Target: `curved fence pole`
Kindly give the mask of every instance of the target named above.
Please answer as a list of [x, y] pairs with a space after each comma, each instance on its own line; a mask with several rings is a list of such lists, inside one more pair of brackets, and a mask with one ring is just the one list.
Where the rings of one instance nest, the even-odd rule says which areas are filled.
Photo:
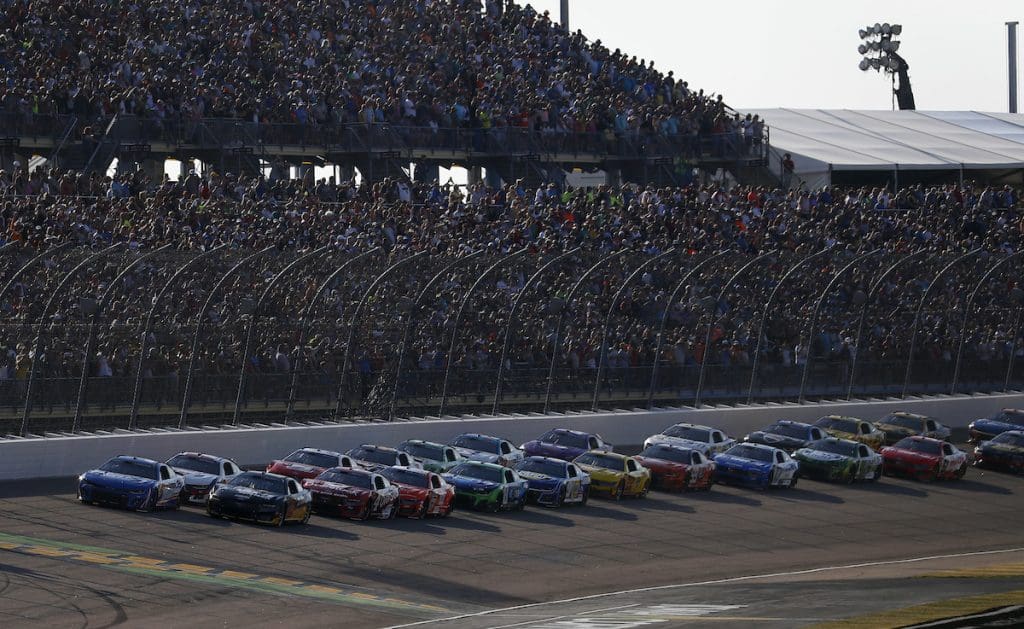
[[62, 297], [66, 286], [79, 272], [93, 262], [121, 248], [124, 243], [117, 243], [89, 256], [65, 274], [51, 294], [38, 318], [38, 328], [34, 343], [34, 352], [29, 370], [26, 388], [20, 433], [21, 437], [26, 435], [32, 408], [32, 399], [34, 384], [42, 357], [44, 328], [46, 324], [46, 319], [54, 302], [58, 297]]
[[237, 426], [240, 418], [246, 383], [246, 365], [250, 357], [252, 340], [256, 324], [266, 301], [271, 292], [279, 283], [283, 279], [289, 276], [295, 269], [299, 268], [310, 259], [325, 252], [329, 247], [325, 246], [302, 255], [279, 271], [267, 286], [259, 298], [247, 325], [242, 357], [239, 372], [238, 388], [232, 420], [232, 425]]
[[970, 294], [965, 306], [963, 322], [959, 341], [954, 370], [954, 374], [951, 386], [950, 394], [955, 395], [957, 390], [961, 369], [961, 365], [971, 311], [973, 303], [981, 289], [989, 280], [996, 270], [1009, 261], [1024, 254], [1024, 250], [1009, 255], [1000, 260], [995, 264], [984, 274]]
[[438, 281], [457, 267], [477, 258], [483, 252], [478, 250], [456, 259], [446, 265], [430, 279], [417, 296], [410, 310], [404, 329], [396, 366], [396, 372], [394, 386], [392, 390], [389, 419], [393, 419], [397, 413], [397, 403], [398, 393], [410, 336], [416, 319], [416, 312]]
[[701, 399], [706, 376], [706, 369], [711, 352], [711, 338], [714, 327], [717, 321], [716, 316], [717, 309], [734, 283], [751, 268], [763, 260], [776, 256], [778, 252], [772, 251], [757, 256], [749, 261], [733, 274], [723, 287], [713, 307], [705, 338], [704, 351], [700, 365], [697, 389], [696, 388], [694, 406], [698, 409], [701, 405]]
[[877, 249], [857, 256], [834, 275], [828, 283], [816, 302], [812, 316], [805, 350], [806, 354], [804, 361], [798, 398], [798, 402], [803, 402], [812, 359], [811, 346], [813, 342], [815, 331], [822, 306], [835, 285], [847, 272], [866, 259], [881, 252], [883, 250]]
[[529, 290], [538, 279], [552, 267], [566, 258], [579, 252], [582, 247], [578, 247], [557, 256], [540, 267], [527, 281], [511, 306], [508, 322], [506, 326], [498, 368], [494, 402], [492, 406], [492, 414], [500, 413], [500, 403], [503, 387], [504, 368], [511, 339], [512, 330], [517, 322], [518, 312], [522, 302]]
[[[339, 275], [348, 270], [351, 265], [374, 253], [380, 251], [380, 247], [373, 247], [346, 260], [327, 276], [307, 304], [301, 316], [299, 337], [296, 347], [303, 348], [305, 344], [310, 324], [310, 315], [313, 309], [327, 289]], [[302, 365], [302, 354], [300, 348], [300, 353], [293, 362], [291, 368], [287, 405], [285, 416], [286, 420], [293, 417], [296, 400], [296, 391], [298, 387], [298, 380]]]
[[337, 391], [337, 400], [334, 415], [335, 419], [341, 418], [347, 374], [351, 359], [352, 347], [355, 342], [356, 329], [360, 321], [361, 312], [366, 303], [375, 292], [377, 288], [392, 272], [421, 257], [426, 253], [421, 251], [395, 262], [377, 276], [363, 295], [350, 319], [348, 339], [346, 345], [341, 370], [339, 376], [339, 385]]
[[200, 336], [204, 321], [213, 302], [229, 279], [233, 278], [237, 272], [262, 255], [275, 249], [275, 246], [270, 246], [246, 256], [223, 275], [211, 291], [198, 314], [192, 344], [179, 418], [179, 429], [184, 429], [187, 423], [191, 400], [195, 366], [199, 349]]
[[[46, 250], [34, 256], [19, 268], [7, 281], [0, 290], [0, 302], [4, 299], [8, 292], [21, 277], [26, 272], [55, 254], [69, 249], [73, 243], [65, 243], [54, 248]], [[3, 248], [5, 250], [14, 243], [9, 243]]]
[[144, 360], [149, 348], [149, 336], [152, 331], [155, 321], [155, 313], [165, 297], [176, 283], [178, 279], [200, 262], [204, 261], [208, 256], [223, 249], [225, 245], [220, 245], [212, 249], [200, 253], [178, 268], [162, 287], [155, 298], [149, 311], [141, 337], [139, 359], [135, 379], [128, 429], [132, 430], [136, 427], [138, 416], [144, 370]]
[[666, 326], [669, 313], [679, 294], [687, 285], [691, 278], [709, 264], [735, 251], [725, 250], [712, 255], [699, 262], [688, 271], [677, 284], [670, 296], [661, 314], [658, 334], [647, 399], [647, 409], [652, 408], [654, 391], [656, 386], [660, 363]]
[[550, 408], [550, 402], [555, 374], [555, 370], [559, 352], [560, 337], [567, 311], [571, 306], [572, 301], [575, 297], [576, 293], [591, 274], [616, 257], [626, 254], [630, 250], [624, 249], [604, 256], [584, 272], [577, 282], [572, 287], [566, 298], [559, 315], [551, 345], [552, 349], [546, 388], [544, 407], [543, 412], [547, 413]]
[[850, 374], [848, 379], [846, 399], [851, 399], [856, 376], [856, 371], [861, 351], [861, 343], [863, 336], [863, 331], [866, 321], [868, 308], [881, 286], [894, 271], [905, 263], [925, 254], [925, 249], [905, 256], [890, 266], [886, 270], [870, 287], [862, 308], [850, 363]]
[[442, 394], [438, 413], [440, 417], [446, 413], [452, 361], [459, 333], [459, 328], [464, 311], [470, 299], [475, 293], [480, 284], [494, 271], [504, 265], [520, 259], [529, 249], [520, 249], [519, 251], [509, 254], [489, 266], [472, 285], [463, 298], [458, 309], [454, 323], [448, 351], [445, 360], [445, 373], [442, 386]]
[[592, 403], [592, 410], [597, 411], [601, 382], [607, 359], [608, 349], [607, 344], [610, 331], [612, 317], [621, 298], [625, 291], [640, 274], [651, 265], [663, 258], [675, 253], [675, 249], [671, 248], [666, 251], [645, 261], [629, 275], [614, 295], [605, 318], [601, 339]]
[[782, 286], [802, 267], [820, 257], [832, 251], [832, 249], [825, 249], [806, 256], [795, 263], [779, 280], [773, 288], [762, 309], [754, 355], [752, 361], [752, 365], [750, 382], [748, 387], [747, 404], [751, 404], [753, 400], [753, 392], [756, 382], [757, 374], [764, 337], [764, 330], [771, 307]]
[[172, 245], [168, 244], [147, 253], [137, 258], [120, 271], [104, 292], [91, 318], [85, 352], [83, 356], [82, 368], [72, 428], [72, 432], [78, 432], [86, 399], [89, 376], [89, 366], [92, 355], [95, 350], [95, 345], [100, 316], [109, 304], [113, 296], [114, 289], [133, 269], [154, 256], [169, 249]]
[[961, 262], [980, 253], [983, 249], [979, 247], [957, 257], [943, 268], [928, 285], [919, 303], [915, 312], [913, 327], [901, 399], [905, 399], [908, 393], [914, 360], [921, 316], [925, 305], [933, 290], [945, 275], [949, 271]]

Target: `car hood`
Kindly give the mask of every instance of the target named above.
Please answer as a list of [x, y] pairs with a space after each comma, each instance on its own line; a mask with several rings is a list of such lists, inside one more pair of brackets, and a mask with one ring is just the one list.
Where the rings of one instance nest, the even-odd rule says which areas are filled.
[[637, 456], [635, 458], [640, 464], [649, 469], [662, 470], [673, 470], [684, 471], [690, 467], [690, 464], [686, 464], [678, 462], [661, 459]]
[[529, 482], [534, 483], [552, 484], [557, 483], [563, 479], [556, 477], [541, 473], [528, 471], [519, 471], [518, 473], [521, 478]]
[[807, 448], [798, 451], [796, 455], [802, 459], [806, 459], [813, 462], [834, 464], [845, 463], [850, 459], [844, 455]]
[[699, 451], [705, 454], [709, 452], [711, 445], [706, 443], [678, 437], [672, 437], [661, 434], [650, 437], [647, 441], [649, 443], [659, 444], [676, 445]]
[[772, 469], [773, 463], [744, 458], [732, 455], [720, 454], [714, 458], [716, 465], [727, 465], [747, 467], [764, 470]]
[[498, 483], [465, 476], [451, 475], [445, 475], [444, 478], [458, 489], [474, 491], [493, 491], [502, 486]]
[[316, 476], [323, 472], [325, 468], [318, 467], [289, 461], [274, 461], [271, 465], [272, 468], [282, 470], [286, 470], [297, 474]]
[[145, 490], [154, 486], [157, 481], [140, 477], [99, 470], [93, 470], [83, 474], [83, 480], [95, 485], [111, 488], [127, 490]]
[[758, 431], [750, 435], [752, 441], [774, 446], [779, 446], [793, 448], [804, 446], [806, 440], [798, 438], [766, 432]]
[[213, 493], [219, 498], [232, 498], [254, 502], [272, 502], [277, 500], [283, 496], [267, 491], [259, 490], [248, 487], [238, 486], [230, 486], [222, 485]]
[[495, 463], [498, 461], [500, 455], [496, 454], [460, 447], [453, 448], [462, 456], [467, 459], [478, 462]]
[[201, 485], [206, 486], [214, 484], [218, 480], [218, 476], [186, 469], [172, 468], [177, 472], [183, 476], [186, 484], [191, 485]]
[[923, 464], [932, 464], [937, 462], [941, 458], [937, 455], [930, 455], [891, 447], [884, 450], [885, 455], [910, 463]]
[[314, 480], [307, 481], [302, 485], [311, 492], [349, 498], [358, 498], [371, 494], [372, 490], [326, 481]]
[[1024, 430], [1022, 426], [999, 420], [987, 419], [979, 419], [972, 423], [975, 428], [979, 428], [987, 432], [1003, 432], [1011, 430]]
[[897, 435], [910, 436], [919, 434], [918, 431], [909, 428], [883, 423], [874, 425], [880, 430], [886, 433]]
[[586, 465], [579, 465], [592, 479], [601, 480], [616, 480], [621, 478], [625, 475], [625, 471], [618, 471], [605, 468], [588, 466]]

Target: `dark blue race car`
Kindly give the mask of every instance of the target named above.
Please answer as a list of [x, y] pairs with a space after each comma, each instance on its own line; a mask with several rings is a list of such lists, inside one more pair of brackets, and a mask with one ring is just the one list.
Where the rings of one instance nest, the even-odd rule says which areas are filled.
[[798, 449], [806, 447], [809, 443], [823, 439], [827, 436], [823, 429], [806, 423], [786, 420], [779, 420], [761, 430], [750, 433], [744, 438], [745, 442], [762, 444], [783, 449], [791, 453]]
[[715, 456], [714, 461], [716, 466], [714, 476], [716, 481], [722, 483], [735, 483], [755, 486], [760, 488], [777, 487], [791, 488], [796, 485], [799, 463], [790, 457], [784, 450], [759, 444], [744, 443], [735, 446], [724, 453]]
[[84, 473], [79, 477], [78, 498], [84, 504], [99, 503], [134, 510], [151, 510], [159, 508], [177, 509], [180, 505], [180, 496], [185, 485], [185, 479], [165, 463], [143, 458], [122, 455], [111, 459], [98, 468]]
[[1024, 429], [1024, 410], [1007, 408], [1000, 411], [987, 418], [977, 419], [969, 425], [970, 442], [975, 443], [992, 438], [1006, 431]]
[[569, 461], [573, 460], [582, 454], [589, 451], [596, 451], [611, 452], [613, 449], [611, 445], [604, 442], [600, 435], [562, 428], [557, 428], [548, 431], [538, 438], [527, 442], [521, 446], [525, 456], [538, 456], [549, 457]]
[[1004, 470], [1015, 473], [1024, 473], [1024, 431], [1014, 430], [1004, 432], [990, 440], [980, 442], [974, 452], [974, 465], [979, 467]]
[[546, 506], [557, 507], [567, 503], [587, 504], [591, 481], [590, 476], [573, 463], [558, 459], [543, 457], [529, 457], [516, 465], [515, 469], [528, 484], [528, 499], [532, 502]]

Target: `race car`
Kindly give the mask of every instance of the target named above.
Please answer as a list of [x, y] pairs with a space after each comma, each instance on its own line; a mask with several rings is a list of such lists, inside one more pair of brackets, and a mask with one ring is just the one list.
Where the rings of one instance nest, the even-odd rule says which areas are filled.
[[323, 471], [335, 467], [356, 468], [356, 464], [351, 457], [338, 452], [305, 447], [298, 449], [282, 459], [271, 462], [266, 468], [267, 472], [293, 478], [299, 481], [319, 476]]
[[714, 456], [715, 468], [714, 477], [717, 482], [728, 483], [732, 482], [756, 486], [763, 489], [774, 487], [792, 488], [797, 484], [799, 463], [790, 457], [784, 450], [759, 444], [743, 443], [734, 446], [724, 453]]
[[709, 490], [713, 484], [714, 462], [699, 451], [675, 445], [657, 444], [648, 447], [634, 458], [651, 473], [652, 488], [668, 491]]
[[634, 458], [611, 452], [591, 451], [578, 456], [573, 462], [589, 475], [591, 480], [591, 492], [603, 493], [615, 500], [620, 500], [626, 496], [645, 498], [651, 486], [651, 472], [637, 462]]
[[456, 503], [472, 508], [495, 512], [501, 510], [520, 510], [524, 507], [527, 497], [528, 485], [514, 470], [494, 464], [471, 461], [462, 461], [443, 475], [444, 479], [455, 488]]
[[678, 423], [666, 429], [661, 433], [648, 437], [644, 442], [644, 448], [658, 444], [676, 445], [700, 451], [710, 457], [725, 451], [736, 444], [736, 440], [731, 438], [722, 431], [707, 426], [684, 423]]
[[520, 461], [514, 468], [522, 479], [528, 482], [528, 501], [544, 506], [559, 507], [566, 503], [587, 504], [591, 481], [590, 476], [573, 463], [554, 458], [534, 456]]
[[335, 467], [324, 471], [314, 479], [305, 479], [302, 484], [312, 495], [312, 507], [318, 514], [337, 516], [359, 520], [378, 519], [392, 519], [397, 516], [399, 509], [399, 489], [393, 486], [383, 475], [366, 470], [343, 467]]
[[1018, 474], [1024, 472], [1024, 431], [1016, 430], [1003, 432], [990, 440], [980, 442], [974, 450], [974, 465], [980, 467], [1004, 470]]
[[398, 445], [397, 449], [410, 455], [415, 463], [426, 470], [437, 473], [444, 473], [461, 462], [462, 458], [453, 447], [443, 444], [415, 439], [405, 441]]
[[181, 502], [204, 504], [209, 491], [218, 483], [229, 480], [241, 472], [241, 468], [234, 462], [226, 458], [192, 452], [184, 452], [171, 457], [166, 463], [179, 474], [183, 476], [185, 484], [181, 494]]
[[463, 458], [476, 461], [494, 463], [507, 467], [513, 467], [525, 458], [522, 450], [514, 446], [507, 440], [492, 436], [470, 433], [459, 435], [448, 443], [456, 449]]
[[786, 420], [779, 420], [761, 430], [750, 433], [744, 437], [744, 442], [761, 444], [779, 448], [791, 453], [827, 436], [824, 430], [811, 424]]
[[268, 523], [279, 527], [288, 522], [308, 523], [312, 510], [312, 498], [310, 492], [301, 487], [298, 480], [280, 475], [264, 472], [251, 471], [239, 474], [226, 483], [216, 485], [207, 498], [206, 505], [207, 514], [212, 517], [247, 520], [259, 523]]
[[421, 518], [429, 516], [446, 517], [452, 512], [455, 502], [455, 489], [438, 474], [417, 468], [395, 466], [382, 469], [379, 473], [389, 480], [399, 490], [399, 515], [404, 517]]
[[1006, 431], [1024, 429], [1024, 410], [1005, 408], [987, 418], [977, 419], [969, 424], [969, 442], [974, 443], [992, 438]]
[[885, 445], [891, 445], [903, 438], [918, 435], [948, 441], [951, 437], [951, 429], [932, 418], [924, 415], [900, 411], [889, 413], [873, 425], [885, 434]]
[[886, 434], [870, 423], [853, 417], [834, 415], [828, 415], [817, 420], [814, 425], [825, 430], [830, 436], [861, 442], [877, 451], [884, 445]]
[[178, 509], [180, 505], [180, 497], [185, 484], [185, 479], [164, 463], [144, 458], [121, 455], [109, 460], [98, 468], [86, 472], [78, 478], [78, 499], [84, 504], [100, 503], [133, 510], [146, 511], [163, 508]]
[[908, 476], [921, 480], [961, 479], [966, 472], [968, 464], [966, 453], [947, 442], [920, 436], [913, 436], [902, 439], [894, 445], [882, 448], [884, 474]]
[[407, 453], [393, 448], [375, 445], [364, 444], [350, 450], [345, 454], [354, 460], [358, 468], [378, 472], [392, 466], [398, 466], [418, 468], [423, 467]]
[[613, 449], [612, 445], [604, 442], [600, 435], [562, 428], [557, 428], [548, 431], [536, 439], [527, 442], [521, 446], [525, 456], [541, 456], [571, 461], [587, 451], [596, 451], [611, 452]]
[[813, 442], [795, 452], [793, 458], [799, 463], [800, 475], [821, 480], [849, 483], [861, 480], [878, 480], [882, 473], [882, 457], [864, 444], [849, 440], [829, 437]]

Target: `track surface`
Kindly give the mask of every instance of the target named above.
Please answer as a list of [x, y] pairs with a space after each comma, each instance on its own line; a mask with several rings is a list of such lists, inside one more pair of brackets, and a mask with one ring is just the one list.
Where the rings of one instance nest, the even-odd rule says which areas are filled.
[[[938, 580], [904, 578], [938, 570], [1014, 563], [1024, 566], [1024, 552], [1001, 552], [1024, 547], [1019, 525], [1024, 519], [1024, 478], [972, 469], [962, 482], [929, 484], [886, 478], [876, 485], [837, 486], [804, 480], [793, 491], [762, 491], [716, 486], [709, 494], [673, 495], [654, 493], [647, 499], [616, 503], [595, 499], [586, 507], [492, 515], [458, 512], [446, 520], [356, 523], [315, 517], [309, 525], [277, 529], [213, 520], [191, 506], [176, 512], [137, 514], [77, 504], [72, 480], [0, 486], [0, 625], [9, 626], [97, 627], [155, 625], [188, 626], [200, 619], [204, 626], [326, 626], [380, 627], [418, 623], [437, 627], [660, 626], [715, 620], [714, 626], [784, 626], [803, 625], [953, 596], [1024, 589], [1024, 571]], [[564, 599], [672, 584], [691, 584], [681, 588], [626, 592], [581, 601]], [[831, 568], [927, 556], [946, 556], [925, 561]], [[993, 549], [998, 553], [948, 557]], [[805, 574], [793, 573], [818, 567], [831, 569]], [[736, 578], [772, 574], [762, 579]]]

